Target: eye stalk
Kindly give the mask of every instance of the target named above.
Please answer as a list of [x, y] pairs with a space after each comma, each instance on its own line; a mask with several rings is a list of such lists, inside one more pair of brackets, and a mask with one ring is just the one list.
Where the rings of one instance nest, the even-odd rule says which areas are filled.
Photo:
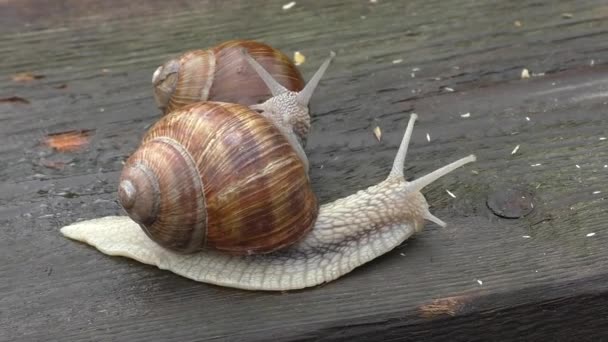
[[267, 70], [253, 58], [249, 54], [246, 49], [240, 49], [243, 56], [264, 82], [273, 95], [270, 99], [261, 104], [251, 105], [250, 108], [260, 112], [267, 117], [273, 120], [277, 126], [282, 126], [285, 131], [296, 136], [301, 147], [305, 147], [310, 127], [310, 116], [308, 107], [309, 102], [321, 79], [335, 56], [335, 52], [331, 52], [329, 57], [325, 60], [317, 71], [310, 80], [300, 92], [294, 92], [287, 89], [274, 79]]

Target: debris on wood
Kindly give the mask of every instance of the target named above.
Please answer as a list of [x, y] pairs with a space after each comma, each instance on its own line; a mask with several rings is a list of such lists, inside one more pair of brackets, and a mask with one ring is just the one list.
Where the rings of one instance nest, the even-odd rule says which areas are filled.
[[283, 11], [284, 10], [288, 10], [295, 6], [296, 4], [296, 2], [294, 1], [287, 3], [282, 6]]
[[426, 137], [428, 142], [430, 142], [431, 141], [430, 134], [428, 133], [426, 133]]
[[592, 237], [596, 235], [596, 234], [597, 233], [594, 232], [586, 234], [586, 237]]
[[11, 77], [14, 82], [30, 82], [39, 79], [45, 78], [45, 75], [40, 74], [36, 74], [29, 72], [25, 72], [21, 73], [18, 73], [11, 76]]
[[456, 198], [456, 195], [451, 192], [450, 190], [446, 189], [446, 191], [448, 194], [449, 195], [453, 198]]
[[518, 219], [528, 215], [533, 211], [534, 194], [525, 189], [516, 187], [503, 188], [501, 187], [496, 189], [493, 193], [489, 194], [486, 203], [488, 208], [496, 215], [503, 218], [514, 219]]
[[525, 119], [527, 120], [525, 121], [530, 121], [530, 119], [527, 115]]
[[450, 87], [444, 87], [445, 90], [449, 92], [454, 92], [454, 89]]
[[519, 145], [517, 145], [513, 150], [512, 152], [511, 150], [511, 154], [513, 154], [517, 153], [518, 150], [519, 152]]
[[540, 163], [535, 163], [537, 164], [533, 164], [530, 166], [535, 167], [543, 165]]
[[65, 84], [61, 84], [54, 87], [54, 88], [59, 89], [63, 89], [67, 88], [67, 84], [63, 83]]
[[48, 146], [60, 152], [70, 152], [80, 150], [88, 146], [94, 132], [94, 130], [88, 130], [73, 130], [64, 132], [48, 134], [44, 140], [44, 143]]
[[517, 27], [522, 27], [522, 24], [520, 20], [516, 20], [515, 22], [514, 20], [514, 26]]
[[56, 160], [52, 160], [44, 159], [44, 158], [40, 160], [40, 164], [45, 167], [52, 169], [59, 170], [63, 170], [66, 164], [65, 162]]
[[295, 65], [299, 66], [305, 62], [306, 58], [301, 52], [297, 51], [295, 51], [294, 54], [294, 59]]
[[468, 112], [464, 114], [459, 115], [463, 118], [469, 118], [471, 116], [470, 112]]
[[483, 281], [479, 279], [477, 279], [477, 283], [480, 285], [483, 285]]
[[521, 79], [526, 79], [530, 78], [530, 75], [529, 70], [524, 68], [521, 73]]
[[403, 59], [396, 59], [391, 62], [394, 64], [398, 64], [403, 62]]
[[573, 14], [571, 13], [563, 13], [561, 14], [562, 18], [567, 19], [569, 19], [573, 17]]
[[575, 163], [576, 168], [580, 169], [581, 168], [580, 165], [576, 164]]
[[595, 62], [596, 61], [592, 59], [590, 62], [590, 66], [594, 66]]
[[531, 238], [531, 236], [527, 235], [523, 235], [522, 238], [527, 239]]
[[599, 140], [602, 141], [606, 140], [608, 138], [604, 137], [600, 137]]
[[517, 145], [512, 151], [511, 154], [514, 155], [519, 150], [520, 146], [521, 145]]
[[31, 102], [26, 99], [18, 96], [10, 96], [12, 97], [0, 98], [0, 103], [15, 103], [28, 104]]
[[602, 192], [600, 191], [595, 191], [591, 194], [599, 194]]
[[376, 126], [373, 131], [373, 132], [375, 136], [378, 141], [381, 141], [381, 138], [382, 134], [381, 130], [379, 126]]

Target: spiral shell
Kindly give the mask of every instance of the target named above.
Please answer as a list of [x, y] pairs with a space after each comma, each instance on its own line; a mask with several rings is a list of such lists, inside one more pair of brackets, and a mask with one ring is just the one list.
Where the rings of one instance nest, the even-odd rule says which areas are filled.
[[272, 94], [266, 85], [243, 57], [241, 49], [245, 48], [253, 58], [261, 64], [279, 83], [289, 90], [294, 91], [300, 91], [304, 86], [304, 79], [296, 66], [286, 55], [266, 44], [254, 41], [240, 40], [231, 40], [209, 49], [188, 51], [179, 57], [166, 62], [155, 71], [153, 77], [154, 95], [157, 106], [166, 114], [174, 110], [195, 102], [207, 100], [242, 104], [247, 106], [260, 103], [270, 98]]
[[186, 253], [202, 249], [215, 249], [234, 254], [247, 254], [268, 253], [292, 244], [311, 230], [318, 214], [318, 204], [304, 166], [288, 140], [270, 120], [243, 105], [214, 102], [202, 102], [175, 111], [161, 118], [146, 134], [139, 148], [126, 162], [119, 184], [119, 200], [131, 218], [137, 222], [150, 238], [166, 248]]

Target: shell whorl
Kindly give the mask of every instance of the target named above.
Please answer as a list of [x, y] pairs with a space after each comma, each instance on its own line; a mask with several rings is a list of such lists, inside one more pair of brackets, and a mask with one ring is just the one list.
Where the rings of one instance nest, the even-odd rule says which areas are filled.
[[[271, 121], [245, 106], [218, 102], [201, 102], [173, 112], [160, 119], [143, 138], [141, 147], [126, 163], [119, 189], [121, 202], [131, 217], [138, 222], [153, 240], [169, 241], [173, 248], [186, 252], [207, 248], [220, 250], [234, 254], [250, 254], [269, 253], [294, 243], [311, 230], [318, 214], [318, 204], [305, 167], [289, 141]], [[141, 198], [141, 204], [133, 200], [133, 188], [138, 190], [136, 199]], [[160, 198], [149, 196], [157, 187]], [[177, 232], [178, 243], [168, 237]], [[158, 215], [142, 213], [143, 208]], [[156, 176], [149, 180], [143, 176], [149, 174]], [[185, 223], [179, 223], [180, 215], [185, 219]], [[164, 225], [155, 226], [157, 222]]]
[[209, 98], [209, 92], [214, 80], [214, 76], [216, 68], [216, 60], [214, 52], [210, 50], [195, 50], [184, 53], [179, 59], [171, 59], [157, 69], [153, 75], [154, 95], [157, 106], [166, 113], [200, 100], [205, 100]]
[[119, 201], [134, 221], [138, 222], [147, 235], [164, 247], [180, 252], [187, 253], [199, 250], [205, 245], [207, 223], [203, 185], [199, 176], [192, 156], [176, 140], [165, 137], [156, 137], [143, 144], [129, 159], [124, 167], [118, 189]]

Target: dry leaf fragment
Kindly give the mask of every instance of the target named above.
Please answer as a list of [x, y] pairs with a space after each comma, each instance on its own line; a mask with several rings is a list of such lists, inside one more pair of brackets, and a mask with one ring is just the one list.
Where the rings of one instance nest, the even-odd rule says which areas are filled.
[[0, 98], [0, 103], [16, 103], [27, 104], [31, 103], [26, 99], [18, 96], [12, 96], [10, 97], [4, 98]]
[[379, 126], [376, 126], [373, 131], [375, 136], [378, 141], [381, 141], [381, 134], [382, 136], [381, 130]]
[[296, 66], [303, 64], [305, 62], [306, 58], [303, 54], [298, 51], [295, 51], [294, 54], [294, 61]]
[[429, 302], [418, 307], [419, 315], [424, 318], [430, 319], [445, 316], [455, 316], [465, 312], [474, 298], [474, 295], [461, 295], [459, 296], [455, 296], [436, 299]]
[[44, 143], [48, 146], [60, 152], [68, 152], [80, 150], [88, 145], [92, 137], [94, 130], [88, 130], [75, 130], [64, 132], [48, 134], [44, 140]]
[[39, 79], [45, 78], [45, 76], [40, 74], [34, 74], [30, 72], [24, 72], [22, 73], [18, 73], [11, 76], [12, 80], [15, 82], [29, 82], [34, 80]]

